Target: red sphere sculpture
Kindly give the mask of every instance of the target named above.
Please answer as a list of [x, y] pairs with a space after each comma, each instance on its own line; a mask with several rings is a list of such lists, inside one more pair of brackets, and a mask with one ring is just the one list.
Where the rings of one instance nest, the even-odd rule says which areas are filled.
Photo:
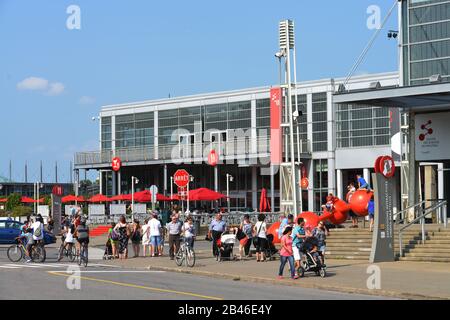
[[349, 203], [350, 207], [351, 210], [357, 215], [361, 217], [367, 216], [368, 214], [368, 204], [371, 199], [373, 195], [373, 191], [369, 191], [362, 189], [364, 190], [357, 190], [352, 196]]
[[343, 223], [347, 220], [348, 216], [348, 214], [349, 213], [336, 210], [334, 212], [328, 216], [328, 220], [332, 223], [336, 225], [339, 225]]
[[275, 222], [275, 223], [271, 225], [267, 232], [267, 234], [271, 234], [273, 237], [273, 243], [276, 244], [281, 243], [281, 240], [278, 235], [279, 228], [281, 224], [280, 222]]
[[350, 209], [350, 208], [349, 204], [344, 201], [340, 199], [337, 199], [334, 203], [334, 207], [335, 211], [344, 212], [342, 213], [347, 213]]
[[302, 218], [305, 220], [305, 228], [307, 228], [314, 229], [323, 218], [316, 215], [315, 213], [311, 212], [304, 212], [298, 216]]

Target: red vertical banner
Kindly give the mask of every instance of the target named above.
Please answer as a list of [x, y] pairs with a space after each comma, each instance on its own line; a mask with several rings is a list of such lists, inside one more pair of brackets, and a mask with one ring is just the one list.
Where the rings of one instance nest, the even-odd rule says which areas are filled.
[[282, 136], [281, 127], [282, 105], [282, 88], [272, 88], [270, 91], [270, 102], [271, 136], [270, 146], [271, 154], [271, 165], [280, 165], [282, 161]]

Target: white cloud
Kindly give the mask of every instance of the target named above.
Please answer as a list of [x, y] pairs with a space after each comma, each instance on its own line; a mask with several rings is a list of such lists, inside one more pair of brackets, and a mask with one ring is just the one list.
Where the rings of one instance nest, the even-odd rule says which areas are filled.
[[79, 100], [79, 104], [85, 105], [94, 104], [96, 100], [95, 99], [94, 97], [86, 96], [82, 96]]
[[47, 90], [48, 86], [48, 80], [42, 78], [34, 77], [30, 77], [25, 79], [17, 84], [17, 88], [20, 90], [38, 90], [42, 91], [43, 90]]
[[46, 94], [51, 96], [55, 96], [59, 95], [63, 93], [65, 89], [65, 87], [62, 83], [58, 82], [54, 82], [56, 83], [50, 83], [48, 90], [46, 93]]
[[19, 90], [38, 91], [42, 92], [47, 95], [52, 96], [56, 96], [61, 94], [65, 91], [65, 85], [59, 82], [54, 82], [50, 83], [47, 79], [36, 77], [28, 77], [17, 84], [17, 89]]

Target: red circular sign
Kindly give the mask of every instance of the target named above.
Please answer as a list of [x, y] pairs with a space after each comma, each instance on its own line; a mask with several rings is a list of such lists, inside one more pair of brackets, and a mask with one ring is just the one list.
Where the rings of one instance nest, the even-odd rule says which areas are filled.
[[380, 159], [378, 166], [379, 173], [381, 173], [384, 177], [389, 178], [393, 177], [395, 173], [395, 163], [392, 157], [390, 156], [385, 156]]
[[208, 157], [208, 161], [209, 165], [215, 167], [217, 165], [218, 161], [218, 156], [215, 150], [211, 150], [211, 151]]
[[116, 157], [112, 159], [112, 167], [113, 171], [117, 172], [121, 169], [122, 163], [121, 159], [117, 157]]
[[379, 171], [380, 165], [380, 161], [382, 160], [383, 156], [381, 156], [377, 158], [375, 162], [374, 169], [375, 173], [382, 173]]
[[300, 184], [302, 189], [304, 189], [304, 190], [308, 188], [309, 186], [309, 179], [305, 177], [301, 179], [301, 183]]
[[187, 186], [189, 182], [189, 173], [185, 170], [183, 169], [179, 169], [181, 170], [177, 170], [174, 175], [174, 182], [178, 187], [183, 188]]
[[62, 186], [58, 185], [55, 185], [52, 190], [52, 194], [59, 197], [63, 195], [64, 191]]

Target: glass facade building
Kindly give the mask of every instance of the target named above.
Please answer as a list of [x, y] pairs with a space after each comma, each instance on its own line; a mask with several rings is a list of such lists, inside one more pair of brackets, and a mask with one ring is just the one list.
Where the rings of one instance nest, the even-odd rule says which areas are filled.
[[[278, 170], [273, 180], [270, 176], [270, 140], [271, 128], [270, 87], [259, 88], [167, 99], [104, 107], [101, 111], [101, 150], [97, 152], [79, 152], [75, 158], [75, 170], [100, 170], [102, 191], [106, 195], [130, 192], [131, 176], [138, 177], [140, 182], [136, 189], [148, 188], [152, 184], [157, 185], [162, 193], [169, 193], [170, 177], [182, 166], [195, 178], [190, 188], [206, 187], [226, 194], [226, 177], [229, 173], [235, 178], [230, 187], [231, 207], [236, 210], [257, 209], [262, 188], [267, 189], [269, 196], [273, 190], [276, 210], [279, 206], [280, 180]], [[301, 113], [294, 123], [295, 155], [300, 164], [301, 176], [309, 178], [309, 189], [302, 192], [303, 209], [311, 211], [320, 211], [320, 207], [328, 193], [334, 193], [340, 196], [348, 180], [352, 180], [356, 173], [372, 167], [374, 154], [384, 155], [390, 152], [390, 125], [389, 110], [361, 105], [334, 105], [333, 94], [345, 79], [325, 79], [297, 84], [297, 95], [292, 98]], [[379, 81], [385, 86], [399, 85], [398, 73], [385, 74], [357, 76], [351, 80], [350, 86], [367, 87], [374, 81]], [[222, 161], [216, 168], [207, 165], [207, 152], [211, 147], [215, 149]], [[121, 158], [123, 165], [120, 176], [110, 171], [112, 156]], [[182, 152], [178, 159], [172, 151], [185, 148], [190, 152]], [[297, 150], [298, 144], [302, 147], [299, 160]], [[195, 150], [199, 146], [202, 152], [198, 155]], [[243, 133], [242, 139], [235, 136]]]
[[443, 81], [450, 81], [450, 2], [443, 0], [410, 0], [402, 2], [403, 62], [404, 86], [427, 84], [429, 83], [429, 78], [433, 75], [441, 75]]

